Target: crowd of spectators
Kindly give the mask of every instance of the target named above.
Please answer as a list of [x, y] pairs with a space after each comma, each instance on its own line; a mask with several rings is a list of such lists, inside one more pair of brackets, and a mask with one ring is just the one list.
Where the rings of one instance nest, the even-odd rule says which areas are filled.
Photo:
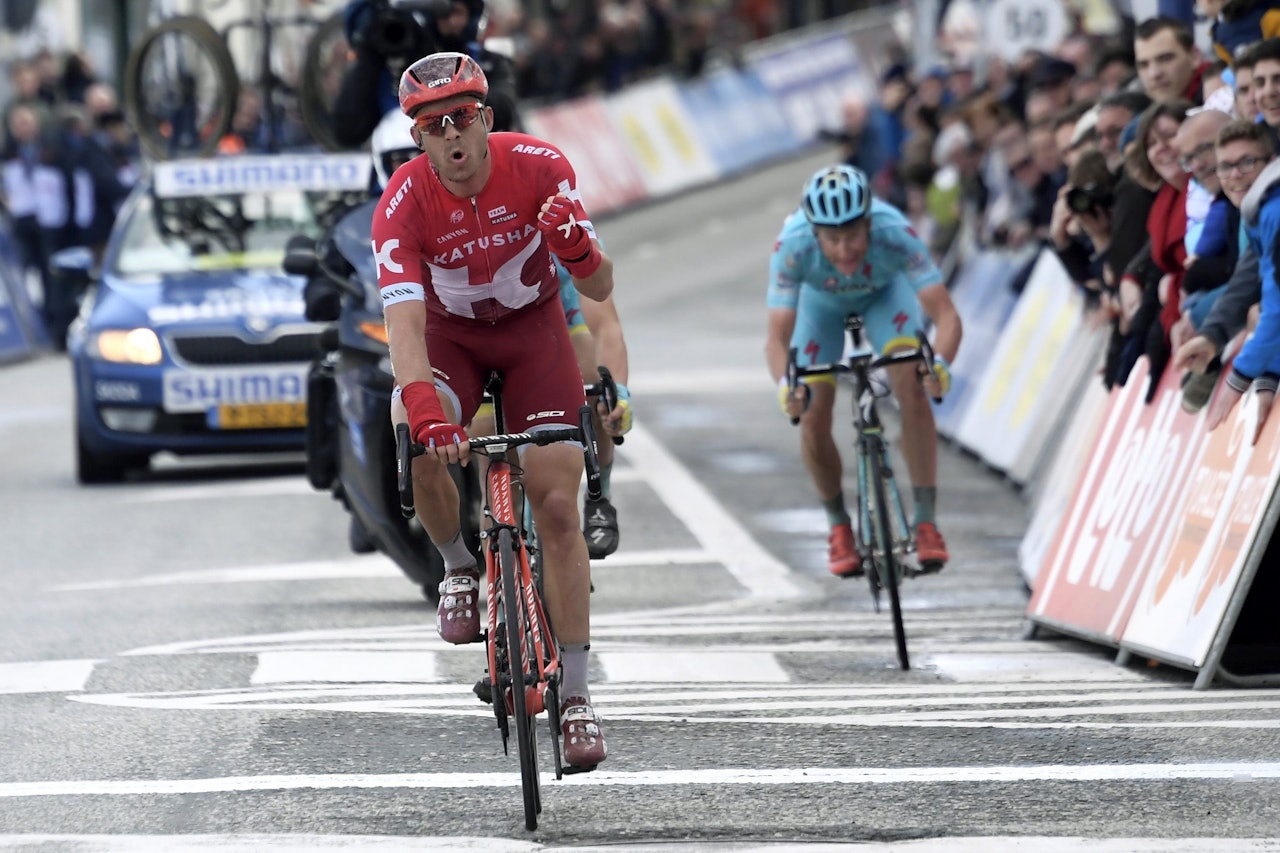
[[140, 161], [136, 140], [120, 108], [115, 88], [100, 78], [87, 58], [77, 52], [58, 56], [46, 48], [27, 60], [15, 60], [9, 67], [11, 100], [3, 106], [3, 134], [0, 138], [0, 197], [18, 254], [18, 264], [24, 276], [28, 270], [41, 282], [41, 310], [52, 340], [59, 345], [76, 311], [75, 294], [64, 292], [65, 283], [52, 274], [48, 261], [53, 252], [73, 246], [88, 246], [99, 254], [106, 242], [120, 206], [136, 180]]
[[[1052, 52], [1028, 52], [1016, 64], [989, 58], [981, 67], [961, 56], [927, 69], [896, 61], [882, 75], [876, 99], [850, 93], [844, 105], [845, 126], [838, 131], [847, 160], [872, 175], [877, 193], [903, 207], [946, 269], [967, 251], [1039, 244], [1055, 252], [1086, 295], [1091, 319], [1111, 329], [1103, 376], [1108, 387], [1125, 382], [1140, 355], [1150, 364], [1149, 400], [1168, 366], [1182, 371], [1183, 407], [1193, 412], [1207, 405], [1226, 357], [1242, 346], [1276, 286], [1271, 258], [1277, 226], [1259, 212], [1278, 173], [1265, 168], [1275, 154], [1280, 117], [1280, 38], [1261, 38], [1265, 28], [1241, 26], [1245, 4], [1254, 24], [1280, 18], [1280, 2], [1200, 2], [1200, 10], [1211, 24], [1200, 44], [1187, 22], [1163, 15], [1131, 25], [1116, 37], [1073, 32]], [[1246, 360], [1231, 378], [1237, 387], [1258, 379], [1265, 395], [1274, 387], [1271, 351], [1280, 351], [1280, 319], [1273, 308], [1270, 318], [1277, 326], [1265, 355]], [[1222, 411], [1210, 411], [1211, 423], [1221, 421]]]

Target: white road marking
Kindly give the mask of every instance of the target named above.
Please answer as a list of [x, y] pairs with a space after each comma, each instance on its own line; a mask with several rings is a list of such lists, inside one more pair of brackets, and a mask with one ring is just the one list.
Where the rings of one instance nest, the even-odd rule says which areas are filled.
[[781, 600], [800, 597], [806, 593], [799, 580], [786, 565], [761, 547], [741, 523], [659, 442], [641, 425], [635, 425], [628, 435], [626, 444], [620, 447], [632, 467], [645, 472], [651, 486], [663, 501], [707, 550], [757, 599]]
[[72, 659], [49, 661], [0, 663], [0, 694], [60, 693], [82, 691], [91, 675], [96, 664], [101, 661], [90, 659]]
[[250, 683], [255, 685], [301, 682], [345, 683], [389, 682], [422, 683], [439, 681], [435, 664], [435, 655], [418, 652], [284, 651], [262, 653], [258, 655], [258, 665], [250, 679]]
[[[554, 779], [554, 773], [542, 773], [543, 784], [558, 786], [621, 787], [719, 785], [878, 785], [893, 784], [1065, 782], [1130, 782], [1184, 780], [1213, 780], [1247, 783], [1280, 778], [1280, 762], [1234, 763], [955, 766], [894, 768], [724, 768], [636, 771], [600, 771]], [[183, 795], [213, 793], [296, 790], [517, 788], [522, 784], [519, 772], [489, 773], [344, 774], [278, 775], [162, 780], [97, 780], [0, 783], [0, 798], [90, 796]]]
[[633, 652], [596, 652], [595, 657], [606, 673], [604, 683], [647, 682], [661, 681], [676, 683], [740, 682], [747, 683], [770, 682], [785, 683], [791, 679], [773, 653], [730, 650], [704, 651], [664, 651], [657, 653], [651, 650]]
[[591, 561], [592, 566], [602, 568], [675, 565], [702, 564], [717, 564], [719, 561], [716, 556], [703, 549], [663, 549], [643, 551], [639, 550], [632, 551], [625, 548], [605, 558]]
[[[657, 842], [611, 842], [603, 846], [545, 846], [537, 842], [499, 838], [442, 836], [381, 836], [284, 834], [204, 835], [30, 835], [0, 835], [0, 849], [32, 850], [48, 844], [71, 845], [65, 849], [103, 853], [140, 853], [209, 850], [221, 853], [306, 853], [313, 850], [378, 851], [420, 850], [497, 853], [659, 853], [732, 850], [741, 853], [795, 850], [796, 842]], [[1280, 841], [1258, 838], [1106, 838], [1027, 836], [949, 837], [888, 842], [804, 842], [803, 849], [809, 853], [829, 853], [849, 851], [856, 853], [991, 853], [995, 851], [1035, 851], [1039, 853], [1167, 853], [1260, 853], [1280, 850]]]
[[179, 485], [152, 485], [133, 490], [121, 490], [114, 502], [124, 504], [167, 503], [184, 500], [200, 500], [257, 497], [299, 496], [303, 495], [329, 498], [329, 494], [316, 491], [303, 476], [286, 477], [282, 476], [201, 484]]
[[316, 580], [384, 578], [402, 577], [401, 572], [390, 559], [380, 554], [370, 554], [348, 559], [209, 569], [150, 575], [127, 579], [112, 579], [54, 586], [52, 592], [73, 592], [163, 586]]
[[51, 845], [60, 845], [58, 849], [100, 853], [170, 853], [193, 850], [213, 850], [219, 853], [303, 853], [315, 850], [371, 851], [429, 850], [434, 851], [482, 851], [486, 853], [529, 853], [552, 850], [539, 843], [488, 837], [428, 836], [385, 836], [282, 834], [271, 835], [246, 833], [239, 835], [212, 834], [202, 835], [0, 835], [0, 850], [11, 849], [29, 851]]

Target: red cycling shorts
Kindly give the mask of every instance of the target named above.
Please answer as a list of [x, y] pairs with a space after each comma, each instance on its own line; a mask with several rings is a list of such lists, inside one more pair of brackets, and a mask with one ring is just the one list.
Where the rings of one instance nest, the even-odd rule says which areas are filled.
[[468, 424], [482, 401], [485, 383], [493, 369], [503, 374], [502, 401], [506, 432], [524, 432], [538, 426], [557, 425], [578, 426], [578, 411], [585, 403], [582, 377], [559, 300], [546, 300], [492, 324], [460, 322], [428, 314], [425, 343], [437, 386], [441, 386], [458, 401], [458, 424]]

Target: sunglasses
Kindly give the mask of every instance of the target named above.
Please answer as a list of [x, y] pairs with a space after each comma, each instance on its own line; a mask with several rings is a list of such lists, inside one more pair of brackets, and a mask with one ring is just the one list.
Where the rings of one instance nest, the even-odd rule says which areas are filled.
[[458, 106], [443, 112], [422, 114], [414, 118], [414, 123], [421, 132], [431, 136], [444, 136], [446, 123], [453, 125], [456, 129], [461, 130], [471, 126], [481, 117], [484, 107], [482, 103], [477, 102]]

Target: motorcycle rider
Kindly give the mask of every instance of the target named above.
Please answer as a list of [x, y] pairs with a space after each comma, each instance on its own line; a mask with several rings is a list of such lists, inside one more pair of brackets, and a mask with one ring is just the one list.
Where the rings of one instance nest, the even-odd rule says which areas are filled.
[[487, 15], [484, 0], [349, 0], [343, 11], [344, 32], [355, 58], [345, 73], [331, 112], [331, 131], [336, 141], [345, 148], [364, 145], [386, 113], [399, 108], [396, 94], [398, 81], [405, 68], [416, 59], [433, 52], [450, 51], [468, 54], [479, 63], [490, 85], [487, 103], [493, 110], [495, 131], [520, 130], [516, 104], [516, 78], [511, 58], [486, 48], [482, 44]]

